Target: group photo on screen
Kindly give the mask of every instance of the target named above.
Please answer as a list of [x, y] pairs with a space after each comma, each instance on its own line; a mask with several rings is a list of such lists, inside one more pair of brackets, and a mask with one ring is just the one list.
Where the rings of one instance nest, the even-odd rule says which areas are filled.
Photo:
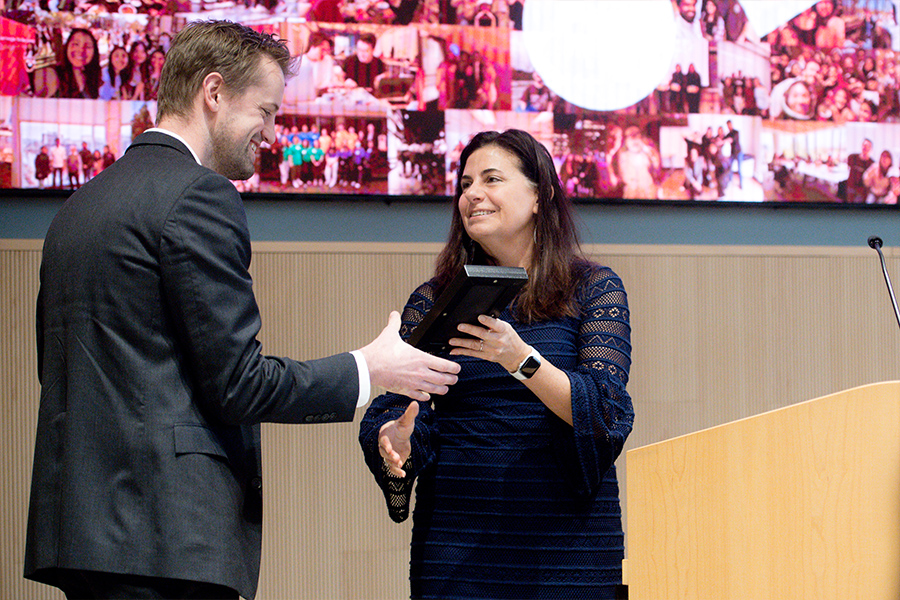
[[[273, 142], [261, 144], [255, 174], [234, 184], [246, 193], [441, 198], [453, 194], [458, 153], [479, 130], [516, 128], [529, 131], [552, 152], [565, 191], [579, 202], [656, 201], [896, 203], [900, 184], [900, 32], [897, 0], [824, 0], [806, 3], [803, 10], [760, 32], [739, 0], [671, 0], [675, 45], [669, 69], [639, 102], [612, 110], [592, 110], [546, 82], [586, 76], [575, 64], [555, 64], [554, 78], [536, 68], [528, 41], [528, 0], [223, 0], [6, 0], [0, 13], [0, 188], [75, 190], [121, 156], [137, 134], [154, 125], [159, 78], [172, 37], [190, 21], [210, 19], [235, 20], [284, 39], [298, 61], [297, 74], [288, 81]], [[615, 80], [598, 76], [596, 87], [616, 86]]]

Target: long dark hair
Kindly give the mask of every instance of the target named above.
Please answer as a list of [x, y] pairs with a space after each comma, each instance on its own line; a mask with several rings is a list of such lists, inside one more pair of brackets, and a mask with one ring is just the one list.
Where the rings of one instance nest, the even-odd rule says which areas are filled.
[[468, 159], [474, 151], [487, 146], [496, 146], [510, 153], [517, 158], [520, 171], [535, 187], [538, 198], [538, 210], [534, 217], [535, 241], [528, 283], [516, 300], [516, 317], [525, 322], [547, 320], [576, 315], [574, 293], [578, 283], [577, 269], [587, 263], [581, 252], [572, 212], [572, 206], [562, 187], [550, 154], [542, 144], [526, 131], [511, 129], [503, 132], [491, 131], [477, 133], [461, 153], [448, 240], [437, 259], [435, 282], [439, 293], [466, 264], [492, 264], [492, 259], [466, 233], [458, 207], [458, 199], [462, 196], [461, 179]]
[[[131, 69], [129, 68], [131, 60], [130, 54], [124, 46], [117, 45], [110, 50], [108, 58], [107, 71], [110, 83], [114, 86], [117, 74], [121, 81]], [[127, 58], [128, 62], [120, 73], [116, 73], [112, 58], [113, 54], [118, 51], [124, 52]]]
[[[892, 165], [892, 160], [893, 162], [892, 156], [890, 151], [885, 149], [880, 155], [879, 160], [879, 171], [882, 176], [886, 176]], [[881, 158], [884, 158], [886, 156], [889, 158], [890, 162], [886, 168], [881, 163]]]
[[[123, 46], [116, 45], [109, 53], [107, 68], [109, 83], [113, 88], [113, 99], [130, 99], [135, 87], [130, 84], [132, 70], [131, 69], [131, 56], [127, 49]], [[113, 63], [112, 55], [118, 51], [124, 52], [127, 58], [127, 63], [120, 73], [116, 73]], [[115, 86], [118, 81], [118, 87]]]
[[[143, 39], [137, 39], [131, 43], [128, 51], [129, 55], [129, 60], [127, 72], [127, 76], [128, 84], [136, 89], [135, 77], [136, 73], [143, 85], [147, 86], [150, 74], [150, 50], [149, 45]], [[133, 57], [135, 50], [139, 44], [143, 47], [147, 58], [141, 63], [136, 63]]]
[[[90, 30], [82, 28], [73, 28], [70, 33], [63, 50], [62, 61], [57, 70], [59, 82], [59, 97], [64, 98], [82, 97], [94, 99], [98, 98], [102, 77], [98, 44]], [[93, 55], [90, 61], [84, 68], [84, 75], [85, 83], [83, 91], [79, 90], [74, 74], [74, 68], [68, 56], [68, 49], [69, 45], [77, 34], [84, 34], [89, 38], [93, 47]]]

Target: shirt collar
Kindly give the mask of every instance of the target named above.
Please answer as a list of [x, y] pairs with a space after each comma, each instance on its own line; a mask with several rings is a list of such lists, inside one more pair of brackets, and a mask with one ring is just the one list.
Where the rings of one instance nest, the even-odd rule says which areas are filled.
[[181, 136], [169, 130], [157, 127], [146, 130], [146, 132], [155, 132], [160, 133], [171, 136], [176, 139], [182, 143], [187, 147], [198, 164], [202, 164], [201, 160], [195, 151], [187, 141]]

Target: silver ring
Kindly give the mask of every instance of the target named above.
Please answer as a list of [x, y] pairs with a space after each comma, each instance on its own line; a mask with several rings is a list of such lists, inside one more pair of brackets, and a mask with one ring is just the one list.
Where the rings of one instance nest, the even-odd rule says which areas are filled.
[[484, 342], [482, 339], [480, 345], [480, 349], [479, 351], [483, 352], [484, 346]]

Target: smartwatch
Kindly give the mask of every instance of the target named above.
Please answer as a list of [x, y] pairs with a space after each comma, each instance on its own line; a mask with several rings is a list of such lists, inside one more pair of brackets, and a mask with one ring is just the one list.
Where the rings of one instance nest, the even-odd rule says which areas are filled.
[[511, 375], [518, 380], [525, 380], [531, 378], [541, 365], [541, 358], [537, 351], [533, 348], [531, 348], [531, 352], [519, 365], [516, 371], [511, 372]]

